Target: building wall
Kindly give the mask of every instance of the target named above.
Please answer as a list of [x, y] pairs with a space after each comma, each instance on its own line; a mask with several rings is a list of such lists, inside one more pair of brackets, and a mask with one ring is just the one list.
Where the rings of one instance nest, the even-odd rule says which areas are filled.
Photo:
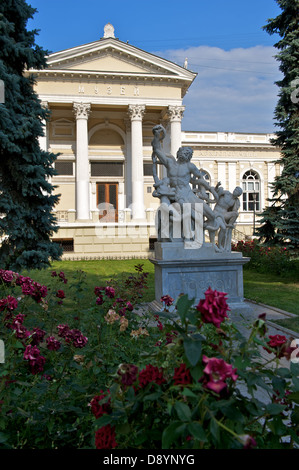
[[[183, 97], [195, 77], [194, 73], [116, 40], [111, 38], [50, 55], [48, 69], [36, 72], [38, 77], [35, 88], [43, 104], [51, 110], [51, 117], [45, 128], [45, 136], [40, 139], [42, 148], [58, 154], [56, 165], [59, 174], [51, 178], [57, 194], [61, 195], [59, 203], [55, 209], [59, 230], [54, 238], [65, 245], [64, 258], [77, 257], [144, 257], [149, 255], [150, 239], [155, 239], [155, 213], [160, 201], [152, 196], [154, 179], [149, 172], [152, 152], [152, 127], [157, 124], [163, 124], [167, 132], [163, 150], [175, 156], [179, 146], [191, 146], [193, 150], [193, 163], [206, 173], [213, 187], [220, 180], [224, 188], [232, 191], [237, 186], [246, 187], [246, 200], [241, 199], [241, 208], [237, 228], [243, 237], [252, 235], [254, 221], [258, 224], [255, 212], [260, 212], [267, 204], [267, 198], [271, 196], [270, 184], [279, 173], [280, 167], [272, 162], [279, 158], [279, 151], [270, 144], [271, 135], [224, 132], [181, 132], [181, 123], [184, 111]], [[109, 201], [116, 197], [117, 203], [117, 219], [111, 220], [111, 213], [97, 206], [102, 192]], [[251, 180], [243, 181], [245, 175], [256, 178], [254, 185], [258, 185], [259, 211], [253, 211], [250, 190]], [[159, 168], [159, 177], [163, 177], [163, 169]]]

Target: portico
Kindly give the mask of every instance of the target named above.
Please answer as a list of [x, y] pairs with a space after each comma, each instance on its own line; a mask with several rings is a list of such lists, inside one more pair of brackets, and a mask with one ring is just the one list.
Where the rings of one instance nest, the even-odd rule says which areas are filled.
[[[61, 182], [60, 186], [68, 184], [70, 192], [67, 201], [61, 198], [59, 210], [74, 211], [75, 221], [82, 222], [94, 221], [99, 204], [111, 204], [122, 220], [125, 212], [127, 220], [145, 222], [148, 193], [144, 172], [145, 165], [151, 164], [151, 154], [150, 147], [152, 126], [162, 121], [168, 124], [170, 132], [170, 150], [174, 155], [181, 144], [181, 121], [183, 114], [182, 99], [196, 75], [180, 66], [140, 50], [115, 38], [113, 26], [106, 25], [103, 38], [92, 43], [52, 54], [48, 57], [46, 70], [36, 71], [37, 79], [36, 91], [51, 111], [51, 120], [46, 130], [47, 134], [41, 143], [48, 150], [60, 153], [56, 164], [60, 169], [64, 167], [59, 162], [72, 162], [72, 168], [54, 178], [55, 183]], [[114, 183], [117, 189], [110, 189], [111, 202], [109, 196], [109, 188], [97, 188], [97, 183]]]

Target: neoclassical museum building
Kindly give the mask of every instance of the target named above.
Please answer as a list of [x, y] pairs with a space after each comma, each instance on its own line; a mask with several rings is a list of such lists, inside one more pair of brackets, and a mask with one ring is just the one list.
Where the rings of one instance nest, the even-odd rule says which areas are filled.
[[55, 208], [59, 229], [53, 238], [63, 245], [65, 258], [147, 257], [153, 248], [153, 243], [156, 239], [155, 214], [160, 203], [159, 199], [153, 197], [152, 150], [151, 144], [153, 125], [162, 124], [168, 133], [164, 141], [164, 150], [174, 156], [181, 145], [193, 147], [193, 161], [213, 187], [220, 180], [223, 187], [231, 191], [237, 186], [243, 187], [239, 219], [234, 235], [235, 239], [251, 236], [259, 213], [267, 204], [267, 198], [271, 196], [269, 184], [280, 171], [279, 165], [272, 162], [280, 157], [278, 150], [270, 144], [271, 134], [254, 134], [227, 132], [182, 131], [181, 122], [185, 108], [183, 102], [187, 90], [196, 78], [196, 74], [183, 67], [116, 39], [113, 26], [107, 23], [102, 39], [48, 55], [46, 70], [34, 71], [36, 77], [35, 88], [43, 105], [51, 110], [51, 118], [45, 128], [45, 135], [40, 140], [41, 148], [59, 154], [55, 163], [57, 175], [51, 179], [56, 193], [60, 195], [60, 202]]

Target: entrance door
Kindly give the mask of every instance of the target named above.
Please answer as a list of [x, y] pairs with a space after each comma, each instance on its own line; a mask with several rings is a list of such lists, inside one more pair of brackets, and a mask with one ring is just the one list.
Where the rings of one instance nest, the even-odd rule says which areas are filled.
[[118, 222], [118, 183], [97, 183], [97, 205], [100, 211], [99, 219], [102, 219], [102, 222]]

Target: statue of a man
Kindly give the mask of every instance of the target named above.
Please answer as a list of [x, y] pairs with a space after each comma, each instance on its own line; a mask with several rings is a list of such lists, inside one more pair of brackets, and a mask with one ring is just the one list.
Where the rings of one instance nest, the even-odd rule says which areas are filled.
[[[242, 188], [238, 186], [234, 189], [233, 194], [229, 191], [224, 189], [219, 181], [216, 187], [216, 204], [213, 211], [216, 216], [221, 215], [226, 223], [226, 227], [221, 227], [218, 234], [218, 247], [219, 251], [231, 251], [231, 243], [232, 231], [235, 222], [239, 214], [240, 203], [239, 198], [242, 194]], [[207, 228], [209, 232], [210, 237], [210, 241], [215, 245], [215, 235], [218, 228], [208, 226]]]
[[[201, 214], [198, 203], [201, 203], [203, 207], [203, 215], [208, 219], [208, 223], [218, 227], [221, 225], [225, 226], [221, 217], [216, 217], [216, 215], [204, 200], [194, 194], [190, 185], [191, 179], [196, 178], [197, 184], [201, 185], [215, 196], [215, 191], [203, 177], [200, 171], [191, 161], [193, 150], [189, 147], [180, 147], [177, 153], [177, 158], [167, 155], [162, 148], [161, 143], [166, 135], [166, 131], [162, 125], [157, 125], [152, 129], [154, 136], [152, 143], [153, 153], [166, 168], [170, 187], [175, 189], [174, 197], [174, 201], [179, 203], [181, 207], [185, 208], [185, 215], [190, 216], [190, 225], [184, 224], [185, 231], [184, 236], [185, 240], [191, 240], [191, 218], [194, 222]], [[195, 238], [201, 246], [202, 242], [202, 233], [198, 234], [195, 229]], [[188, 214], [188, 208], [190, 208], [190, 214]]]

